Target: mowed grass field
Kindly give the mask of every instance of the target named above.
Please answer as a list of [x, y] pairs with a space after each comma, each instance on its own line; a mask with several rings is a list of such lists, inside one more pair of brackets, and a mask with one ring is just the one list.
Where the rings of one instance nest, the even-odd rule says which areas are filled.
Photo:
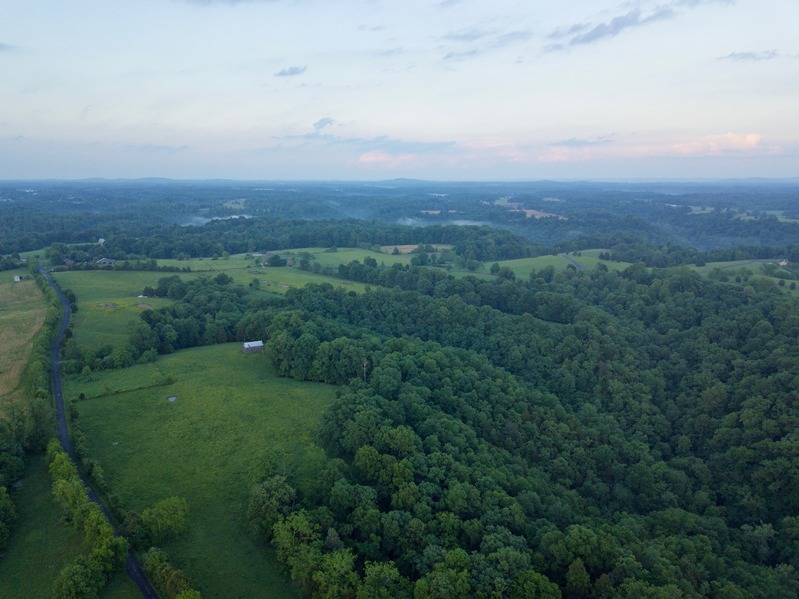
[[[266, 452], [280, 452], [289, 473], [301, 489], [312, 482], [326, 461], [325, 453], [313, 443], [313, 434], [321, 416], [334, 400], [335, 387], [275, 377], [264, 354], [244, 355], [236, 343], [188, 349], [158, 359], [155, 363], [100, 373], [93, 382], [74, 377], [64, 382], [67, 399], [86, 393], [87, 400], [78, 402], [81, 426], [86, 434], [90, 454], [99, 461], [112, 490], [129, 507], [140, 511], [167, 497], [176, 495], [187, 499], [189, 506], [189, 532], [163, 546], [175, 565], [183, 569], [206, 598], [294, 597], [294, 592], [268, 548], [247, 531], [248, 477]], [[168, 378], [172, 384], [155, 385]]]
[[[25, 270], [0, 271], [0, 414], [3, 414], [3, 403], [18, 397], [21, 377], [30, 356], [31, 340], [43, 325], [47, 307], [43, 294]], [[20, 282], [14, 282], [14, 276], [28, 277]]]

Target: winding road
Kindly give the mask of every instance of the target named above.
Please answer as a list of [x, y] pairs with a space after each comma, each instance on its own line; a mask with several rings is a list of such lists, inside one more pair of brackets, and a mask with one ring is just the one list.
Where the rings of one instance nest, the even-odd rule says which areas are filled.
[[564, 253], [559, 255], [564, 258], [572, 264], [577, 270], [578, 271], [582, 271], [584, 270], [584, 266], [571, 257]]
[[[47, 282], [55, 292], [63, 308], [63, 317], [58, 331], [54, 340], [51, 356], [51, 371], [56, 409], [57, 433], [62, 447], [73, 462], [77, 466], [69, 438], [63, 398], [59, 364], [60, 352], [64, 334], [70, 320], [71, 314], [69, 303], [64, 295], [44, 269], [40, 268], [41, 273]], [[150, 583], [132, 552], [128, 552], [125, 564], [126, 572], [138, 588], [145, 599], [160, 599], [158, 595]], [[118, 531], [96, 494], [82, 474], [81, 479], [87, 489], [89, 498], [98, 505], [117, 535]]]

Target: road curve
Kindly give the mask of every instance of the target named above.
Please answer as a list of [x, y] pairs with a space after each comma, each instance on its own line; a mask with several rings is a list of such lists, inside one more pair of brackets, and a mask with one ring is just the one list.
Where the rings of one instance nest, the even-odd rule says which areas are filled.
[[[63, 316], [60, 326], [53, 343], [51, 358], [51, 372], [56, 410], [57, 434], [62, 447], [73, 462], [77, 466], [69, 438], [62, 389], [59, 364], [59, 359], [63, 337], [71, 316], [69, 303], [64, 295], [44, 269], [40, 268], [41, 273], [47, 282], [55, 292], [63, 308]], [[132, 552], [128, 552], [125, 564], [126, 572], [139, 589], [144, 599], [160, 599], [158, 595], [150, 583]], [[117, 534], [119, 533], [98, 497], [85, 478], [80, 474], [82, 480], [87, 488], [90, 499], [97, 504]]]
[[559, 255], [564, 258], [572, 264], [578, 271], [582, 271], [584, 270], [584, 266], [571, 257], [564, 253]]

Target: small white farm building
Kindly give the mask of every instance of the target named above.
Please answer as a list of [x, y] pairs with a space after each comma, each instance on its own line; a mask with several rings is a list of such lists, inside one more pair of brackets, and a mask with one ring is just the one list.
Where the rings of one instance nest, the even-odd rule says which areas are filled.
[[262, 340], [255, 341], [245, 342], [242, 345], [242, 351], [245, 353], [255, 353], [263, 351], [264, 347], [264, 344]]

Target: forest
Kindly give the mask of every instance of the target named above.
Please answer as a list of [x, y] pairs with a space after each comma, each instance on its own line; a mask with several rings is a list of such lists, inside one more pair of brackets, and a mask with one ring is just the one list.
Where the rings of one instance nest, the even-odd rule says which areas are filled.
[[[337, 398], [323, 416], [312, 442], [323, 450], [326, 463], [311, 486], [266, 446], [242, 509], [251, 535], [273, 550], [301, 597], [417, 597], [773, 598], [799, 596], [799, 314], [794, 282], [799, 276], [799, 222], [792, 220], [797, 189], [788, 184], [651, 185], [637, 184], [429, 184], [401, 180], [385, 190], [353, 185], [147, 183], [72, 189], [91, 199], [102, 193], [120, 199], [117, 215], [98, 211], [68, 238], [51, 238], [20, 226], [2, 249], [13, 262], [33, 244], [56, 270], [135, 269], [153, 274], [142, 296], [166, 300], [129, 321], [122, 345], [88, 346], [68, 338], [62, 356], [62, 371], [78, 377], [157, 361], [187, 348], [263, 338], [266, 358], [259, 366], [286, 378], [338, 386]], [[330, 281], [275, 293], [239, 283], [226, 273], [161, 272], [158, 260], [239, 255], [313, 247], [374, 249], [393, 245], [419, 245], [408, 264], [384, 263], [370, 257], [324, 268], [303, 255], [292, 268], [324, 274]], [[23, 459], [47, 445], [41, 428], [6, 421], [2, 482], [8, 487], [21, 476]], [[592, 268], [546, 266], [519, 277], [508, 260], [601, 249], [601, 260]], [[139, 517], [111, 502], [133, 548], [148, 550], [153, 532]], [[52, 184], [31, 210], [41, 219], [55, 218], [67, 184]], [[507, 202], [568, 217], [532, 219], [501, 206]], [[187, 226], [179, 220], [194, 215], [229, 217], [236, 206], [248, 215]], [[13, 495], [0, 486], [0, 515], [13, 513]], [[708, 262], [741, 261], [735, 269], [697, 270]], [[295, 211], [302, 202], [321, 207], [312, 220]], [[6, 192], [9, 203], [31, 201], [29, 192]], [[160, 208], [125, 220], [135, 204]], [[473, 222], [454, 224], [441, 216], [451, 210]], [[364, 293], [335, 284], [338, 280], [367, 284]], [[148, 563], [165, 564], [160, 550], [150, 550]], [[96, 266], [102, 256], [118, 260], [113, 266]], [[295, 194], [303, 199], [275, 214]]]

